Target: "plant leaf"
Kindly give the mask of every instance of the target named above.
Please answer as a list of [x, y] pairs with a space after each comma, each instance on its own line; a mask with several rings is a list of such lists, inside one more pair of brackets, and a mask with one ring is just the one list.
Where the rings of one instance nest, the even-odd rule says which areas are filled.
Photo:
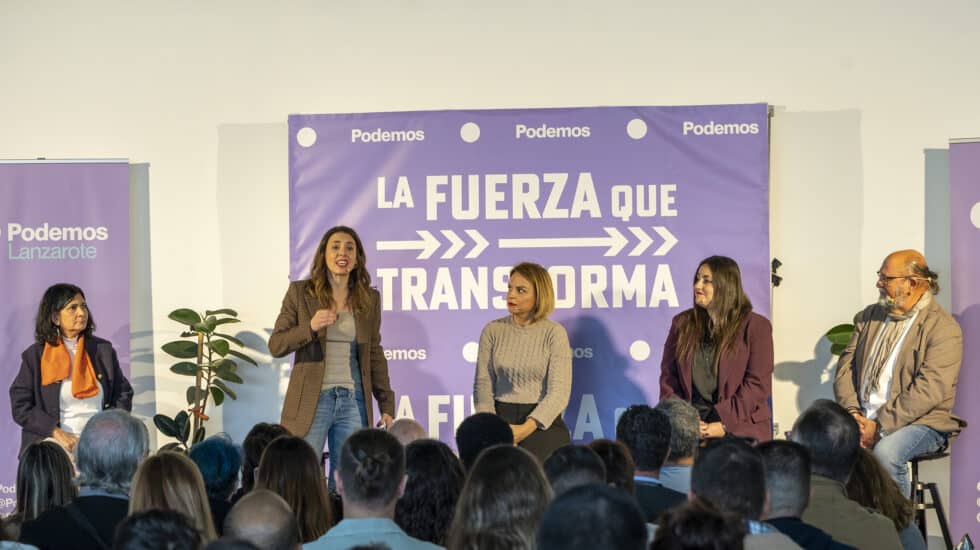
[[239, 319], [235, 318], [223, 318], [216, 321], [215, 320], [215, 325], [221, 325], [233, 323], [237, 323], [241, 322]]
[[230, 345], [228, 341], [220, 339], [215, 339], [208, 343], [211, 350], [223, 357], [229, 353]]
[[196, 342], [184, 340], [178, 340], [164, 344], [161, 348], [163, 351], [179, 359], [188, 359], [197, 357], [197, 346]]
[[224, 399], [224, 393], [219, 387], [213, 386], [210, 389], [212, 397], [213, 397], [215, 406], [219, 406], [223, 403]]
[[235, 392], [230, 389], [222, 380], [218, 379], [213, 381], [214, 385], [218, 386], [227, 396], [234, 400], [237, 400], [237, 396]]
[[203, 322], [195, 323], [190, 327], [192, 331], [195, 331], [195, 335], [198, 333], [203, 333], [208, 334], [212, 332], [213, 328], [208, 323], [201, 321]]
[[257, 366], [257, 362], [247, 355], [236, 350], [229, 349], [228, 354], [243, 360], [253, 365]]
[[180, 436], [177, 438], [185, 444], [189, 438], [190, 428], [189, 416], [187, 412], [182, 410], [174, 418], [177, 424]]
[[188, 405], [196, 404], [198, 397], [206, 397], [206, 394], [203, 389], [199, 389], [194, 386], [188, 386], [186, 393], [186, 397]]
[[195, 376], [197, 375], [198, 369], [196, 363], [186, 361], [175, 364], [170, 367], [170, 371], [178, 375]]
[[214, 310], [207, 310], [205, 313], [206, 316], [223, 314], [224, 315], [229, 315], [237, 318], [238, 314], [235, 310], [227, 308], [222, 309]]
[[831, 347], [831, 354], [839, 356], [843, 351], [846, 347], [846, 344], [840, 344], [834, 343]]
[[178, 442], [171, 442], [162, 446], [159, 450], [160, 452], [169, 451], [178, 451], [178, 452], [182, 450], [182, 443]]
[[169, 318], [177, 322], [189, 326], [202, 321], [198, 313], [193, 310], [186, 308], [183, 308], [172, 311], [168, 316]]
[[233, 374], [237, 372], [238, 366], [235, 362], [229, 359], [220, 359], [215, 365], [212, 370], [215, 375], [221, 377], [228, 373], [232, 373]]
[[220, 337], [226, 339], [235, 344], [241, 347], [245, 347], [245, 345], [242, 341], [235, 337], [224, 333], [215, 332], [212, 336]]
[[854, 330], [854, 325], [850, 324], [839, 324], [829, 330], [826, 334], [827, 338], [834, 344], [840, 344], [845, 345], [849, 342]]
[[168, 416], [161, 414], [156, 414], [153, 418], [153, 422], [159, 431], [168, 437], [177, 437], [178, 429], [176, 422]]
[[198, 333], [191, 331], [183, 331], [185, 332], [181, 332], [180, 336], [183, 337], [196, 337]]
[[204, 426], [202, 424], [195, 432], [192, 444], [196, 444], [203, 440], [205, 436], [206, 431]]
[[231, 371], [220, 371], [215, 373], [218, 379], [238, 384], [243, 384], [244, 380], [236, 373]]

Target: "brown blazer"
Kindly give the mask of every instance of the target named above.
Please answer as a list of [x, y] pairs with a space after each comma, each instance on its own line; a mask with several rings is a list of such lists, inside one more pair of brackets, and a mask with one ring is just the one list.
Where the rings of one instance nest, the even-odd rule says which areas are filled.
[[[752, 437], [761, 442], [770, 440], [772, 435], [770, 399], [774, 358], [771, 322], [762, 316], [751, 311], [741, 323], [733, 349], [724, 351], [719, 360], [718, 373], [718, 397], [714, 407], [727, 431], [736, 436]], [[677, 398], [691, 402], [693, 393], [692, 371], [693, 363], [691, 358], [685, 359], [677, 356], [677, 342], [681, 325], [689, 314], [688, 310], [674, 317], [664, 348], [660, 378], [660, 399]]]
[[[956, 433], [963, 427], [963, 421], [952, 414], [962, 355], [962, 331], [955, 319], [933, 299], [918, 315], [905, 337], [895, 364], [888, 400], [878, 411], [877, 419], [883, 431], [890, 432], [911, 424], [925, 425], [943, 433]], [[869, 357], [877, 335], [887, 316], [886, 309], [874, 303], [855, 315], [853, 336], [840, 356], [834, 382], [834, 392], [837, 402], [849, 410], [863, 412], [858, 397]]]
[[[281, 415], [281, 424], [294, 435], [303, 436], [308, 432], [313, 420], [325, 371], [324, 352], [326, 328], [314, 333], [310, 327], [310, 321], [315, 312], [321, 308], [318, 300], [307, 291], [310, 280], [299, 280], [291, 283], [283, 300], [281, 310], [268, 343], [269, 350], [274, 357], [281, 357], [294, 352], [294, 364], [287, 390]], [[355, 314], [358, 361], [360, 369], [368, 421], [372, 422], [374, 418], [371, 394], [377, 400], [380, 411], [394, 417], [394, 394], [390, 387], [387, 364], [380, 342], [380, 325], [381, 319], [380, 296], [376, 289], [371, 289], [371, 302], [366, 313]]]

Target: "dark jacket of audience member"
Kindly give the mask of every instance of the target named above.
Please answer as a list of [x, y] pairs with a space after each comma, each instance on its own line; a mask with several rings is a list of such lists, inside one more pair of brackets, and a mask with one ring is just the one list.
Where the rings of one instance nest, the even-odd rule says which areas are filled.
[[634, 499], [624, 492], [603, 484], [590, 484], [572, 488], [555, 498], [546, 511], [537, 532], [537, 550], [595, 549], [614, 550], [642, 550], [646, 548], [648, 537], [646, 523], [640, 510]]
[[113, 550], [199, 550], [203, 543], [200, 532], [195, 528], [187, 516], [175, 510], [151, 509], [130, 515], [119, 525], [115, 535]]
[[552, 491], [536, 458], [524, 449], [510, 445], [498, 445], [485, 450], [472, 466], [460, 497], [448, 540], [447, 548], [451, 550], [468, 550], [474, 548], [485, 550], [529, 550], [534, 548], [536, 529], [552, 496]]
[[272, 441], [266, 448], [261, 459], [254, 487], [271, 490], [282, 497], [289, 505], [298, 520], [302, 543], [312, 542], [324, 534], [333, 524], [333, 513], [326, 487], [326, 481], [319, 457], [312, 447], [304, 439], [293, 436], [282, 436]]
[[224, 527], [225, 537], [247, 541], [263, 550], [295, 550], [301, 546], [299, 526], [296, 517], [285, 500], [271, 491], [264, 489], [254, 489], [237, 502], [228, 514]]
[[128, 494], [131, 481], [140, 462], [146, 455], [148, 447], [148, 434], [145, 425], [127, 412], [116, 409], [98, 413], [89, 420], [82, 432], [76, 450], [77, 483], [80, 495], [67, 505], [49, 510], [34, 520], [23, 523], [20, 541], [41, 548], [90, 548], [111, 547], [116, 527], [128, 514]]
[[438, 440], [422, 439], [411, 442], [405, 449], [407, 479], [404, 492], [396, 506], [394, 520], [409, 536], [443, 546], [447, 535], [465, 478], [465, 474], [459, 460], [447, 445]]
[[625, 445], [618, 441], [603, 439], [597, 439], [589, 442], [588, 447], [595, 451], [604, 464], [606, 473], [606, 483], [613, 487], [620, 489], [635, 497], [636, 491], [635, 479], [636, 467], [629, 450]]
[[487, 448], [499, 444], [514, 445], [513, 432], [509, 424], [493, 413], [484, 412], [472, 415], [463, 420], [456, 431], [455, 437], [460, 459], [465, 471], [469, 470], [481, 452]]
[[285, 435], [290, 435], [287, 429], [280, 424], [258, 423], [247, 434], [242, 444], [241, 486], [232, 496], [230, 500], [232, 505], [253, 488], [255, 476], [262, 454], [269, 443], [276, 438]]
[[632, 405], [621, 415], [616, 428], [616, 439], [621, 442], [628, 448], [636, 466], [635, 483], [635, 495], [647, 521], [655, 523], [663, 511], [686, 501], [687, 495], [666, 488], [659, 481], [659, 472], [669, 453], [671, 430], [669, 418], [663, 412], [644, 405]]
[[237, 486], [238, 474], [242, 464], [242, 456], [240, 451], [227, 435], [219, 434], [208, 438], [192, 447], [188, 454], [191, 459], [198, 467], [202, 475], [207, 493], [215, 528], [220, 536], [223, 531], [223, 525], [228, 512], [231, 507], [230, 498]]
[[746, 527], [744, 521], [736, 515], [719, 510], [706, 501], [697, 498], [664, 513], [661, 517], [650, 550], [744, 550], [743, 541], [746, 534]]
[[590, 484], [605, 484], [606, 470], [601, 459], [596, 452], [586, 446], [576, 445], [567, 445], [558, 449], [547, 458], [543, 465], [543, 469], [555, 496], [562, 494], [573, 488]]

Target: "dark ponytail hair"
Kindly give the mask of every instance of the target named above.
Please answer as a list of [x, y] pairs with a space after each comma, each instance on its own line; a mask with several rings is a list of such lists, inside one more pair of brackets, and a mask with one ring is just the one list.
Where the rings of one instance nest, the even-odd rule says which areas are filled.
[[397, 439], [388, 432], [376, 429], [362, 429], [349, 437], [342, 446], [339, 469], [343, 485], [344, 496], [362, 506], [369, 508], [383, 508], [397, 498], [398, 489], [405, 474], [405, 458], [404, 449]]

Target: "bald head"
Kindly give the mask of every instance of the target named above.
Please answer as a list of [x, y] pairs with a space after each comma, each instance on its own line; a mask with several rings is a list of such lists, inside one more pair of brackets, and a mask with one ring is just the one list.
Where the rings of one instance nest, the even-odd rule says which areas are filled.
[[224, 524], [224, 536], [246, 540], [263, 549], [280, 550], [294, 550], [300, 547], [300, 537], [297, 519], [284, 499], [269, 490], [261, 489], [254, 489], [243, 497], [229, 512]]
[[933, 294], [939, 293], [938, 274], [929, 269], [926, 259], [920, 252], [910, 249], [893, 252], [888, 255], [883, 262], [878, 273], [879, 277], [877, 284], [880, 294], [879, 304], [888, 308], [892, 314], [904, 314], [912, 310], [927, 291]]
[[423, 426], [413, 419], [407, 418], [402, 418], [397, 420], [390, 426], [389, 431], [403, 446], [407, 446], [411, 442], [422, 439], [426, 439], [428, 436]]

